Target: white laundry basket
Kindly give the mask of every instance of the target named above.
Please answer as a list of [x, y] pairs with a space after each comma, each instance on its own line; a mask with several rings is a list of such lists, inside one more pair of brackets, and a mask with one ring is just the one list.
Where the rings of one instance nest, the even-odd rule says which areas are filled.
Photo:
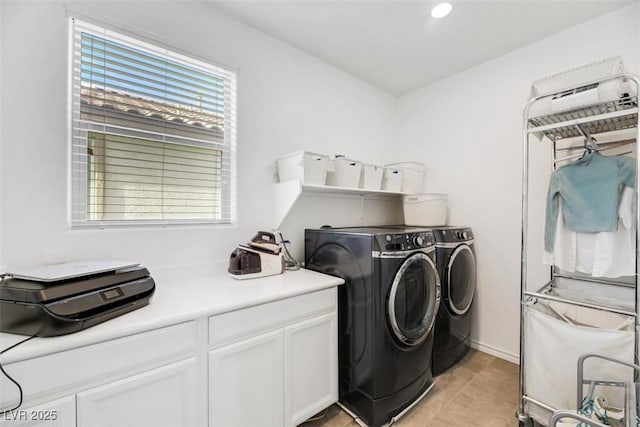
[[360, 179], [360, 183], [359, 188], [370, 190], [380, 190], [382, 185], [383, 167], [381, 166], [369, 164], [363, 164]]
[[385, 165], [385, 166], [402, 170], [402, 182], [400, 191], [404, 193], [422, 193], [424, 190], [425, 173], [426, 167], [423, 163], [415, 162], [401, 162]]
[[326, 176], [328, 167], [329, 157], [325, 155], [304, 151], [300, 151], [283, 156], [276, 161], [276, 166], [280, 182], [298, 180], [307, 185], [325, 185]]
[[448, 210], [448, 195], [440, 193], [425, 193], [421, 194], [403, 195], [403, 203], [404, 221], [406, 225], [427, 226], [442, 226], [447, 224]]
[[329, 166], [329, 171], [327, 175], [327, 185], [348, 188], [358, 188], [360, 180], [360, 176], [362, 168], [362, 163], [356, 160], [350, 159], [344, 157], [340, 157], [332, 160], [333, 167]]
[[[633, 321], [621, 316], [620, 324], [629, 324], [628, 328], [620, 330], [576, 325], [556, 315], [546, 301], [538, 300], [538, 302], [525, 308], [525, 320], [527, 339], [525, 345], [525, 355], [526, 395], [556, 409], [576, 409], [577, 360], [584, 353], [596, 353], [633, 363], [634, 343]], [[585, 365], [585, 374], [587, 378], [595, 378], [613, 381], [633, 380], [633, 373], [629, 368], [613, 365], [600, 360], [594, 360]], [[598, 387], [595, 394], [603, 397], [614, 406], [622, 405], [624, 401], [623, 390], [613, 390], [609, 387]], [[529, 403], [529, 412], [533, 418], [540, 422], [546, 422], [551, 414], [544, 408]], [[594, 314], [594, 324], [598, 323], [599, 310], [591, 310]]]
[[386, 191], [397, 192], [401, 192], [402, 181], [402, 177], [403, 171], [397, 168], [389, 167], [384, 167], [383, 171], [383, 175], [381, 189]]

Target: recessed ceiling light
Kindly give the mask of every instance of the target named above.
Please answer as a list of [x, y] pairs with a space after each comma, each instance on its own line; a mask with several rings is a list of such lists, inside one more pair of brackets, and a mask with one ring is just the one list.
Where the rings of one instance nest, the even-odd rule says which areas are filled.
[[450, 13], [452, 9], [452, 7], [451, 3], [445, 2], [437, 4], [431, 11], [431, 16], [434, 18], [440, 18], [444, 17]]

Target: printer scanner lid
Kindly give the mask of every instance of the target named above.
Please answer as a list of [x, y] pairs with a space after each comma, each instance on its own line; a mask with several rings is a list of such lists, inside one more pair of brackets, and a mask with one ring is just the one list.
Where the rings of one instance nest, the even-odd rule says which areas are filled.
[[106, 288], [129, 283], [149, 277], [149, 271], [140, 265], [127, 268], [123, 268], [116, 271], [107, 271], [100, 273], [96, 273], [53, 282], [46, 282], [34, 280], [19, 279], [14, 277], [0, 281], [0, 300], [30, 303], [44, 303], [87, 293]]
[[30, 267], [20, 267], [10, 268], [8, 272], [13, 278], [42, 282], [55, 282], [80, 277], [128, 268], [139, 265], [139, 263], [125, 260], [89, 260], [87, 261], [81, 261], [40, 266]]

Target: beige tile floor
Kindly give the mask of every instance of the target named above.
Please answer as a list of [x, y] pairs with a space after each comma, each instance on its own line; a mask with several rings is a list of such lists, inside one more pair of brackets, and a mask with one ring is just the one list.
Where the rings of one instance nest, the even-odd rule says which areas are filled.
[[[426, 397], [393, 426], [402, 427], [518, 427], [515, 417], [519, 397], [518, 390], [518, 366], [514, 364], [479, 351], [471, 351], [460, 363], [436, 378], [435, 385]], [[337, 406], [333, 404], [322, 419], [305, 423], [303, 427], [359, 427], [351, 417]]]

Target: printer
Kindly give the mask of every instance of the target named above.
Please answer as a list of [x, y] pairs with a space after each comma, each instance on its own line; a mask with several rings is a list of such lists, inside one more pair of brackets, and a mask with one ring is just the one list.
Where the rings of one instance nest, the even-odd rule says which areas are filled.
[[[82, 330], [147, 305], [155, 290], [155, 283], [147, 269], [136, 264], [84, 263], [79, 271], [74, 264], [69, 263], [62, 266], [56, 266], [56, 270], [45, 270], [47, 274], [11, 274], [0, 281], [0, 331], [5, 332], [46, 337], [64, 335]], [[75, 274], [58, 274], [61, 269], [70, 270]], [[52, 271], [56, 274], [48, 274]]]

